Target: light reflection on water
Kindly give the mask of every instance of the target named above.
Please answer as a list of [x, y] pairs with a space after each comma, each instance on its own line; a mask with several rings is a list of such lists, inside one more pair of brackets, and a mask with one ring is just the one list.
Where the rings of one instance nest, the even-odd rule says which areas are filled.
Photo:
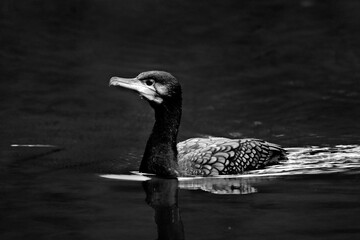
[[252, 171], [251, 174], [284, 174], [288, 175], [303, 174], [313, 174], [336, 173], [359, 173], [360, 169], [360, 146], [356, 145], [338, 145], [334, 147], [321, 147], [315, 146], [303, 148], [299, 147], [293, 148], [286, 148], [289, 160], [284, 162], [281, 164], [272, 166], [266, 169]]

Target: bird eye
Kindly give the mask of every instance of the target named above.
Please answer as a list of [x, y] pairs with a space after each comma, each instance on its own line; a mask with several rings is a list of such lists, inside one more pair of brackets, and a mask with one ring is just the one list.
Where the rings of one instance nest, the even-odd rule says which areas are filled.
[[150, 79], [149, 79], [145, 81], [145, 84], [148, 86], [150, 86], [154, 84], [154, 80]]

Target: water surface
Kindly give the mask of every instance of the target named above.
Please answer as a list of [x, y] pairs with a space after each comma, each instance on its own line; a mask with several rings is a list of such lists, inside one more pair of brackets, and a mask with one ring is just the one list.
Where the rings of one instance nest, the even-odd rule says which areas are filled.
[[[360, 61], [359, 3], [355, 1], [278, 0], [270, 1], [111, 1], [4, 1], [0, 2], [0, 117], [1, 121], [0, 196], [0, 239], [154, 239], [168, 231], [179, 238], [194, 239], [356, 239], [360, 237], [360, 177], [359, 173], [360, 105], [359, 65]], [[134, 94], [107, 87], [110, 76], [132, 77], [143, 71], [154, 69], [165, 70], [175, 74], [183, 86], [183, 113], [179, 141], [195, 136], [254, 137], [280, 144], [290, 150], [291, 158], [288, 163], [263, 170], [248, 173], [249, 177], [211, 181], [196, 180], [191, 182], [159, 180], [144, 182], [101, 178], [99, 174], [126, 174], [138, 168], [147, 138], [153, 123], [153, 111]], [[10, 147], [14, 145], [39, 144], [52, 145], [55, 147]], [[172, 224], [167, 224], [170, 216], [174, 216]]]

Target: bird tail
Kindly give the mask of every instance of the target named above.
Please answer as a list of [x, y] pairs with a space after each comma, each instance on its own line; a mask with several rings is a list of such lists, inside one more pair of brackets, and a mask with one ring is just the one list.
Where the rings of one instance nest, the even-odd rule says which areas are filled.
[[285, 161], [288, 160], [287, 155], [286, 157], [287, 153], [285, 149], [284, 149], [279, 145], [271, 143], [268, 143], [269, 149], [271, 153], [267, 164], [270, 165], [277, 164], [281, 161]]

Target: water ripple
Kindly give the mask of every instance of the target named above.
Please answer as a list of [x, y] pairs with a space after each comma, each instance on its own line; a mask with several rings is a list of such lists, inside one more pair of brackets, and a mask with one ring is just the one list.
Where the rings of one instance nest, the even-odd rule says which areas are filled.
[[272, 166], [265, 169], [251, 171], [247, 174], [265, 175], [263, 176], [278, 174], [284, 175], [305, 174], [343, 173], [360, 173], [360, 145], [337, 145], [334, 147], [322, 147], [314, 146], [303, 148], [298, 147], [294, 148], [286, 148], [289, 160], [284, 162], [281, 164]]

